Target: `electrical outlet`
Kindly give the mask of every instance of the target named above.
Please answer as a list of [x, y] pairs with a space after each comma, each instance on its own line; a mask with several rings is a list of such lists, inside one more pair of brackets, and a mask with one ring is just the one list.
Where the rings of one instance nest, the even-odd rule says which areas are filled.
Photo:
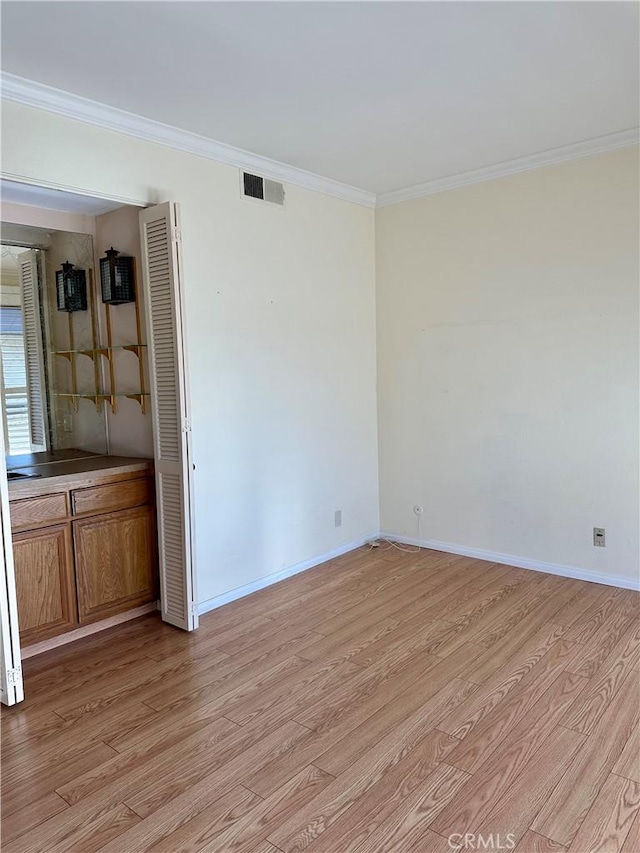
[[599, 547], [606, 547], [605, 529], [603, 528], [593, 527], [593, 545]]
[[63, 418], [63, 428], [65, 432], [73, 432], [73, 418], [71, 413], [66, 413]]
[[342, 525], [342, 510], [336, 510], [334, 514], [334, 524], [336, 528], [341, 527]]
[[424, 512], [424, 508], [420, 505], [416, 504], [413, 508], [413, 512], [417, 517], [421, 516]]

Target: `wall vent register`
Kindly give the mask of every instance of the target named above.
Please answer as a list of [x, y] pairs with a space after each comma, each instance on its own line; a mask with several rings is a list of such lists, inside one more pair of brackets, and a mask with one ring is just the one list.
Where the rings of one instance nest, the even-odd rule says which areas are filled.
[[274, 181], [248, 173], [242, 172], [242, 192], [243, 196], [283, 206], [284, 202], [284, 187], [282, 183]]

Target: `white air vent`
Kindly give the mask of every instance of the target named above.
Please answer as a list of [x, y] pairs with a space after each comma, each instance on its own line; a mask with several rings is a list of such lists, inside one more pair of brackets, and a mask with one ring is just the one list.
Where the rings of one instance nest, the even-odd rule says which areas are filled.
[[283, 206], [284, 202], [284, 188], [282, 183], [274, 181], [255, 175], [246, 172], [242, 172], [242, 196]]

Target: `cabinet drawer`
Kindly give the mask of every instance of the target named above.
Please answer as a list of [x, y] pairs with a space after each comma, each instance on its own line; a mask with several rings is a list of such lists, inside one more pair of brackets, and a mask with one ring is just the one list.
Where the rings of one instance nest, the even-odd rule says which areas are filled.
[[135, 507], [152, 502], [152, 482], [150, 478], [144, 478], [75, 490], [71, 491], [73, 515], [80, 515], [113, 511]]
[[11, 527], [14, 532], [24, 530], [35, 529], [66, 520], [68, 513], [66, 493], [57, 493], [42, 496], [11, 501], [10, 506]]

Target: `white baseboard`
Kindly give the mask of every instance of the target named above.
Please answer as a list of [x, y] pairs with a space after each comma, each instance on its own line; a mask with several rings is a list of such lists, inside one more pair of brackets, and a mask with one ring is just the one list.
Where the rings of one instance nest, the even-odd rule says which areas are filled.
[[379, 537], [395, 540], [401, 543], [478, 559], [570, 578], [632, 590], [640, 590], [640, 579], [635, 580], [623, 577], [593, 572], [573, 567], [536, 560], [443, 542], [436, 540], [425, 540], [382, 532]]
[[401, 543], [482, 560], [605, 585], [634, 590], [640, 590], [640, 580], [636, 581], [628, 578], [586, 571], [573, 567], [541, 561], [433, 540], [425, 540], [384, 532], [374, 532], [367, 536], [347, 543], [334, 550], [289, 567], [279, 572], [269, 575], [198, 604], [198, 614], [202, 615], [224, 605], [354, 550], [377, 538], [388, 538]]
[[198, 614], [202, 615], [219, 607], [286, 579], [356, 549], [377, 538], [378, 534], [376, 530], [369, 535], [347, 543], [329, 552], [296, 564], [278, 572], [269, 575], [198, 604]]

